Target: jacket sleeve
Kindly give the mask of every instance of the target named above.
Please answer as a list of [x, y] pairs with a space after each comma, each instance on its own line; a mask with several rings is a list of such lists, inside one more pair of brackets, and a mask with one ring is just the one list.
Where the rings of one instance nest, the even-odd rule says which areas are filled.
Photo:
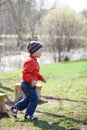
[[44, 79], [44, 77], [40, 74], [38, 74], [38, 80], [39, 80], [43, 81]]

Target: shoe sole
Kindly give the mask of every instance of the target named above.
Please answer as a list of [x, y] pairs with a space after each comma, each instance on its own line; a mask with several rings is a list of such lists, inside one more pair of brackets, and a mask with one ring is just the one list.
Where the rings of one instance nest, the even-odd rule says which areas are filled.
[[31, 121], [35, 121], [39, 119], [37, 118], [33, 119], [24, 119], [25, 122]]

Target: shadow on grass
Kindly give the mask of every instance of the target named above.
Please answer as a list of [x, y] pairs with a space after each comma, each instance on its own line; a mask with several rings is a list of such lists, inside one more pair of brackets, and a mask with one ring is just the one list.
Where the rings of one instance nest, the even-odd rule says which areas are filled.
[[11, 101], [11, 99], [9, 97], [8, 92], [13, 92], [13, 89], [12, 89], [8, 87], [3, 86], [0, 82], [0, 93], [4, 93], [5, 95], [6, 101], [5, 99], [6, 104], [10, 106], [12, 103], [13, 105], [13, 101]]
[[79, 100], [74, 100], [66, 98], [53, 97], [51, 95], [50, 97], [46, 96], [41, 96], [44, 98], [50, 100], [54, 100], [59, 101], [57, 100], [61, 101], [64, 100], [72, 102], [85, 102], [87, 101]]
[[68, 130], [66, 128], [59, 126], [59, 122], [57, 122], [50, 124], [46, 121], [40, 120], [36, 121], [34, 121], [34, 125], [42, 130]]
[[0, 113], [0, 119], [5, 118], [10, 118], [9, 114], [6, 112], [4, 113]]
[[36, 112], [40, 113], [51, 116], [55, 118], [55, 117], [62, 118], [67, 120], [71, 120], [77, 122], [75, 123], [80, 123], [82, 121], [74, 119], [63, 115], [59, 115], [52, 113], [44, 112], [38, 111]]
[[6, 91], [13, 92], [13, 90], [12, 89], [8, 87], [2, 86], [1, 82], [0, 85], [0, 89], [5, 90], [2, 92]]
[[[55, 122], [50, 124], [48, 121], [40, 120], [41, 119], [37, 120], [29, 121], [29, 122], [33, 123], [34, 126], [40, 128], [42, 130], [67, 130], [67, 129], [61, 126], [59, 126], [59, 122]], [[28, 121], [25, 122], [24, 120], [18, 121], [20, 120], [16, 120], [16, 122], [28, 123]]]
[[[37, 114], [38, 113], [44, 114], [44, 116], [48, 116], [48, 118], [49, 120], [51, 116], [54, 120], [55, 118], [59, 121], [57, 122], [53, 122], [53, 123], [49, 125], [49, 122], [47, 126], [51, 127], [50, 128], [50, 129], [55, 127], [56, 128], [51, 130], [69, 130], [71, 129], [67, 129], [59, 126], [59, 125], [61, 122], [65, 122], [66, 123], [71, 121], [73, 125], [73, 123], [75, 123], [79, 125], [79, 124], [83, 124], [86, 125], [87, 123], [87, 121], [83, 121], [79, 120], [69, 117], [68, 117], [64, 115], [59, 115], [52, 113], [46, 112], [42, 112], [37, 110]], [[44, 130], [43, 128], [42, 130]], [[40, 121], [39, 120], [39, 122], [40, 122]], [[42, 122], [42, 121], [41, 120], [41, 122]], [[41, 126], [41, 123], [40, 124]], [[44, 125], [45, 125], [45, 124], [44, 123]], [[47, 130], [47, 129], [46, 128], [46, 130]]]
[[12, 91], [14, 90], [6, 86], [3, 86], [0, 82], [0, 91], [1, 93], [5, 93], [5, 94], [7, 97], [6, 93], [10, 92], [14, 92]]

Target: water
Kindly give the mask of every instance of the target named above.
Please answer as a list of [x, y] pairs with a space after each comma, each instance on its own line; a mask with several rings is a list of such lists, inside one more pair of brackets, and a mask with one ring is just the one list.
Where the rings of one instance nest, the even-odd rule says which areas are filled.
[[[1, 57], [0, 64], [0, 70], [1, 72], [6, 71], [13, 70], [20, 67], [22, 68], [24, 62], [28, 57], [29, 54], [24, 52], [20, 52], [20, 54], [13, 55], [3, 56]], [[86, 49], [85, 51], [81, 49], [78, 50], [73, 53], [73, 51], [70, 52], [69, 55], [70, 60], [77, 60], [83, 58], [87, 58], [87, 53]], [[42, 54], [41, 58], [38, 59], [39, 64], [41, 65], [54, 63], [54, 61], [52, 57], [52, 54], [50, 52], [46, 52]]]
[[[6, 71], [13, 70], [20, 67], [22, 68], [24, 62], [29, 56], [29, 54], [24, 52], [20, 52], [22, 53], [15, 55], [3, 56], [1, 57], [0, 66], [0, 71]], [[53, 59], [52, 59], [50, 54], [48, 53], [44, 54], [42, 54], [41, 58], [38, 59], [39, 64], [41, 65], [45, 64], [49, 64], [53, 63]]]

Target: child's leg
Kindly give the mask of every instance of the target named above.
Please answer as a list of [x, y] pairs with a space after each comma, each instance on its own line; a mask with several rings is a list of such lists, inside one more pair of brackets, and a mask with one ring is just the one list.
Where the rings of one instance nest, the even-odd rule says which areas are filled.
[[15, 104], [16, 109], [19, 110], [24, 110], [28, 105], [30, 101], [30, 94], [31, 88], [31, 84], [23, 81], [21, 83], [21, 88], [25, 95], [25, 98], [19, 101]]
[[25, 97], [25, 98], [21, 100], [15, 104], [16, 109], [21, 111], [25, 109], [28, 105], [30, 100], [28, 97]]
[[31, 89], [30, 96], [30, 101], [27, 107], [26, 114], [27, 115], [28, 115], [32, 116], [34, 113], [38, 103], [39, 102], [38, 97], [37, 90], [36, 92], [36, 87], [32, 87]]
[[25, 97], [25, 98], [16, 103], [15, 105], [11, 107], [11, 110], [14, 117], [17, 118], [17, 112], [18, 110], [22, 111], [23, 110], [28, 106], [30, 99], [27, 97]]

